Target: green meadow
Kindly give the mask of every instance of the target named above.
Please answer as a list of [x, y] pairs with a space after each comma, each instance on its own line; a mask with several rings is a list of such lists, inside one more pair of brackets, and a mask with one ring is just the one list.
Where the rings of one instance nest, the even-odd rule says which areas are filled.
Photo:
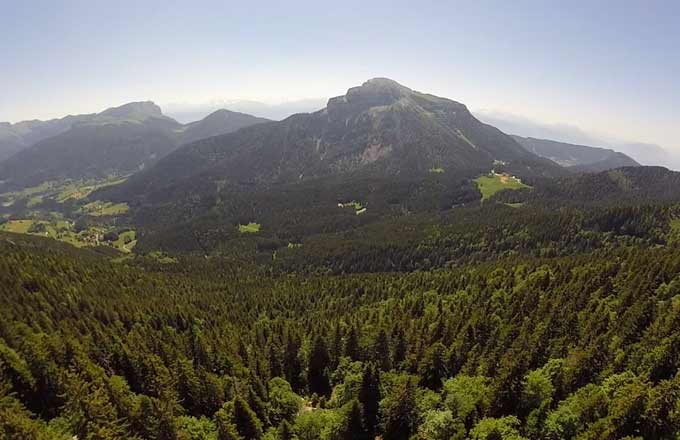
[[497, 174], [493, 173], [488, 175], [478, 177], [475, 181], [482, 196], [482, 201], [487, 200], [500, 191], [512, 189], [530, 188], [530, 186], [524, 184], [518, 179], [508, 174]]

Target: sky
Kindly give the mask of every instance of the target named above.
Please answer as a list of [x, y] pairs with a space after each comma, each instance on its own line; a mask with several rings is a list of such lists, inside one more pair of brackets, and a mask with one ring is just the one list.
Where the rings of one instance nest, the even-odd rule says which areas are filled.
[[680, 152], [680, 1], [668, 1], [483, 1], [291, 1], [142, 1], [0, 0], [0, 121], [43, 119], [97, 111], [130, 101], [147, 100], [175, 108], [219, 100], [252, 100], [270, 103], [336, 96], [372, 77], [389, 77], [411, 88], [461, 101], [473, 110], [508, 113], [547, 123], [567, 124], [611, 138], [657, 143]]

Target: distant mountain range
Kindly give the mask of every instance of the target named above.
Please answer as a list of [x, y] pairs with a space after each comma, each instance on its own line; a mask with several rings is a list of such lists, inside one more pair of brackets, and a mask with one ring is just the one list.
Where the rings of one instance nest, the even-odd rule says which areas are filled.
[[592, 147], [542, 139], [531, 138], [527, 138], [519, 136], [512, 136], [515, 140], [528, 150], [542, 157], [549, 159], [574, 172], [596, 172], [623, 167], [640, 166], [637, 162], [628, 156], [610, 149]]
[[[201, 140], [180, 147], [151, 167], [133, 175], [125, 183], [99, 190], [91, 198], [128, 203], [143, 242], [161, 247], [170, 245], [196, 249], [203, 245], [238, 238], [236, 225], [255, 221], [262, 224], [268, 236], [294, 240], [316, 233], [346, 230], [358, 224], [411, 212], [437, 211], [461, 205], [479, 203], [480, 194], [473, 179], [493, 171], [510, 173], [528, 182], [533, 179], [565, 176], [571, 173], [554, 162], [536, 155], [496, 128], [478, 121], [462, 103], [412, 90], [389, 79], [375, 78], [348, 90], [346, 94], [328, 100], [326, 107], [313, 113], [296, 114], [281, 121], [258, 124], [230, 133]], [[359, 217], [352, 209], [338, 209], [357, 200], [368, 209]]]
[[262, 124], [232, 133], [189, 144], [172, 153], [147, 172], [140, 173], [121, 188], [136, 186], [140, 191], [160, 190], [163, 186], [181, 183], [184, 188], [197, 188], [196, 180], [227, 183], [252, 187], [349, 173], [376, 176], [402, 176], [425, 175], [434, 169], [452, 172], [456, 170], [475, 170], [488, 173], [492, 168], [505, 169], [521, 175], [555, 176], [566, 173], [561, 167], [526, 150], [513, 139], [494, 127], [479, 122], [464, 105], [454, 101], [415, 91], [386, 78], [376, 78], [350, 90], [344, 95], [329, 99], [326, 108], [310, 114], [296, 114], [282, 121]]
[[218, 110], [199, 121], [184, 125], [164, 115], [159, 107], [152, 102], [136, 102], [108, 109], [100, 113], [73, 116], [47, 121], [32, 121], [0, 125], [0, 158], [5, 158], [0, 163], [0, 178], [4, 190], [36, 185], [44, 181], [60, 179], [76, 179], [126, 174], [138, 171], [152, 164], [182, 144], [208, 137], [231, 132], [247, 126], [268, 121], [264, 119], [226, 110]]
[[545, 124], [523, 117], [507, 113], [490, 111], [478, 111], [474, 113], [483, 121], [496, 127], [509, 134], [540, 139], [548, 139], [560, 142], [585, 146], [603, 147], [626, 154], [640, 164], [662, 166], [680, 170], [680, 156], [672, 154], [661, 146], [649, 143], [614, 141], [606, 141], [573, 125], [563, 124]]
[[185, 104], [177, 103], [164, 105], [165, 113], [180, 122], [186, 123], [202, 119], [217, 110], [224, 108], [273, 120], [282, 120], [294, 114], [301, 113], [308, 113], [316, 111], [326, 106], [327, 98], [313, 98], [311, 99], [305, 99], [288, 101], [277, 103], [267, 103], [250, 100], [219, 100], [198, 104]]
[[[627, 155], [612, 150], [541, 139], [512, 136], [477, 119], [463, 103], [413, 90], [387, 78], [374, 78], [327, 101], [326, 107], [311, 113], [298, 113], [278, 122], [220, 109], [196, 122], [182, 124], [164, 114], [153, 102], [131, 103], [95, 114], [72, 116], [60, 120], [4, 125], [6, 136], [22, 149], [0, 164], [0, 192], [34, 186], [46, 181], [94, 178], [127, 175], [125, 182], [95, 188], [76, 203], [125, 204], [124, 222], [135, 227], [139, 250], [189, 250], [203, 252], [244, 240], [240, 227], [254, 223], [259, 231], [254, 237], [257, 248], [272, 249], [319, 234], [344, 233], [360, 226], [416, 214], [430, 215], [456, 209], [504, 202], [516, 207], [523, 203], [589, 204], [605, 193], [611, 202], [637, 200], [651, 194], [642, 186], [646, 178], [659, 199], [672, 200], [675, 194], [662, 188], [677, 181], [675, 174], [659, 169], [647, 170]], [[483, 186], [480, 177], [502, 187], [511, 180], [524, 189], [506, 192], [489, 201], [482, 202]], [[8, 200], [7, 213], [25, 215], [35, 201], [23, 199], [19, 202]], [[49, 198], [40, 205], [62, 208], [58, 201]], [[35, 144], [22, 146], [38, 138]]]

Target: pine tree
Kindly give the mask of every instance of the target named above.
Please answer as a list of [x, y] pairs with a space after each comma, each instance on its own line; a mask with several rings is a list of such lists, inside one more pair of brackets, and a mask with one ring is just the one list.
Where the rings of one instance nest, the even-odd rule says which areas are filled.
[[401, 387], [393, 397], [384, 411], [383, 420], [383, 440], [408, 440], [411, 435], [415, 432], [416, 424], [416, 413], [415, 386], [410, 377]]
[[301, 381], [302, 377], [302, 366], [298, 355], [299, 345], [294, 337], [289, 332], [283, 359], [283, 366], [285, 378], [291, 385], [294, 391], [299, 392], [303, 387]]
[[379, 421], [379, 403], [381, 399], [379, 375], [373, 365], [367, 365], [364, 369], [362, 375], [362, 381], [358, 397], [362, 407], [362, 418], [364, 426], [365, 439], [374, 439]]
[[232, 418], [238, 432], [245, 440], [256, 440], [262, 438], [262, 425], [255, 413], [250, 407], [247, 402], [240, 397], [237, 396], [232, 402]]
[[320, 396], [329, 396], [331, 389], [327, 371], [330, 361], [324, 338], [318, 334], [313, 343], [308, 365], [308, 377], [309, 389], [311, 393], [315, 393]]
[[375, 340], [373, 344], [373, 358], [381, 370], [385, 371], [389, 371], [392, 367], [390, 350], [389, 343], [385, 330], [381, 329], [378, 333]]
[[243, 439], [238, 432], [236, 427], [232, 421], [230, 416], [224, 408], [216, 412], [214, 419], [215, 424], [217, 428], [217, 440], [243, 440]]
[[343, 351], [343, 355], [348, 357], [354, 361], [361, 360], [361, 356], [358, 337], [356, 329], [353, 326], [349, 331], [346, 337]]
[[247, 402], [250, 407], [264, 425], [268, 426], [269, 422], [267, 414], [267, 409], [265, 404], [260, 397], [254, 390], [252, 386], [248, 386]]
[[405, 340], [404, 333], [401, 329], [397, 329], [393, 337], [393, 354], [392, 359], [395, 366], [397, 366], [406, 359], [406, 344]]
[[354, 440], [360, 438], [365, 438], [365, 431], [362, 420], [362, 407], [358, 400], [354, 399], [344, 407], [344, 419], [340, 428], [339, 437], [342, 440]]
[[285, 420], [283, 420], [278, 429], [276, 435], [277, 440], [295, 440], [298, 438], [289, 422]]
[[419, 366], [420, 384], [434, 390], [439, 390], [442, 385], [442, 380], [447, 374], [445, 355], [446, 353], [446, 347], [442, 344], [437, 342], [425, 352], [425, 354]]
[[277, 377], [283, 377], [283, 372], [282, 363], [280, 357], [279, 348], [272, 342], [270, 342], [269, 345], [268, 362], [269, 360], [269, 372], [270, 378]]

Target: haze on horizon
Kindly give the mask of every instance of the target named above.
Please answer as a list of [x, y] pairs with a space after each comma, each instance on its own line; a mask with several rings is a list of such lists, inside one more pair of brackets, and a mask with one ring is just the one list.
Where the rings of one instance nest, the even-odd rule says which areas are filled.
[[454, 99], [487, 114], [510, 114], [538, 122], [576, 127], [604, 138], [655, 143], [680, 153], [677, 127], [680, 116], [680, 28], [680, 3], [668, 1], [573, 2], [560, 6], [528, 1], [514, 2], [511, 9], [503, 1], [461, 2], [421, 2], [417, 8], [407, 1], [339, 2], [332, 4], [311, 1], [242, 3], [214, 1], [173, 4], [158, 1], [105, 3], [68, 0], [60, 2], [7, 2], [0, 17], [4, 37], [0, 42], [4, 63], [0, 78], [3, 89], [0, 104], [0, 121], [45, 119], [78, 113], [91, 113], [129, 101], [150, 100], [178, 112], [214, 102], [244, 100], [268, 103], [297, 101], [320, 102], [376, 76], [386, 76], [416, 90]]

